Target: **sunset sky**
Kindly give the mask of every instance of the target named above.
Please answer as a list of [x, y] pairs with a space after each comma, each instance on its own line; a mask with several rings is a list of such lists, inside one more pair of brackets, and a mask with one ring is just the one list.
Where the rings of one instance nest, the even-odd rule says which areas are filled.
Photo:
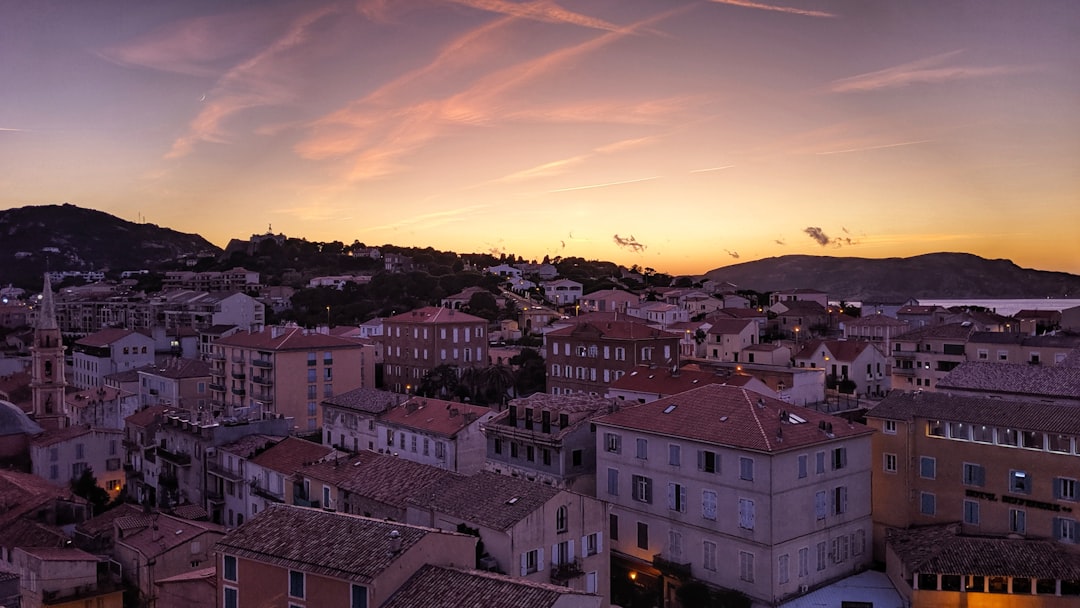
[[1011, 259], [1022, 266], [1080, 273], [1080, 6], [1077, 0], [586, 0], [378, 0], [367, 2], [165, 0], [0, 0], [0, 208], [66, 202], [201, 235], [218, 245], [268, 230], [311, 240], [416, 246], [458, 251], [573, 256], [649, 266], [668, 273], [698, 273], [729, 264], [791, 253], [883, 258], [950, 250]]

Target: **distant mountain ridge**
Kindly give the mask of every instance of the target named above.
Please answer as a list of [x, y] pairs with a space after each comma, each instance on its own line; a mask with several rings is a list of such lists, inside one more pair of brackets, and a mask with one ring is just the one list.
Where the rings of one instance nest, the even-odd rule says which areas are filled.
[[106, 213], [65, 203], [61, 205], [28, 206], [0, 211], [0, 283], [39, 285], [44, 270], [124, 270], [153, 269], [162, 264], [186, 255], [202, 253], [219, 254], [221, 250], [197, 234], [188, 234], [150, 224], [133, 223]]
[[868, 258], [791, 255], [769, 258], [718, 268], [705, 273], [705, 278], [733, 283], [739, 288], [760, 291], [800, 288], [814, 288], [828, 293], [830, 298], [849, 300], [900, 300], [912, 297], [919, 298], [1045, 298], [1080, 297], [1080, 276], [1067, 273], [1024, 269], [1005, 259], [988, 259], [966, 253], [932, 253], [906, 258], [872, 259]]

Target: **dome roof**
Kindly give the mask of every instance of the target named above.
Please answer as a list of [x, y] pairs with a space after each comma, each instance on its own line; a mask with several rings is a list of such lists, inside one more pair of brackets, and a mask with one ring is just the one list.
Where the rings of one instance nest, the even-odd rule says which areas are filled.
[[17, 406], [8, 401], [0, 400], [0, 436], [20, 434], [36, 435], [43, 432], [42, 428], [24, 412]]

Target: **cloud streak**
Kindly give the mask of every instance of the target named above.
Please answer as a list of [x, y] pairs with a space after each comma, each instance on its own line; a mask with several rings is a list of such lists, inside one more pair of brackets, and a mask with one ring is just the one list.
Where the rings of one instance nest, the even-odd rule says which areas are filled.
[[426, 228], [431, 228], [462, 220], [465, 216], [484, 209], [489, 205], [473, 205], [450, 210], [434, 212], [406, 218], [395, 222], [371, 227], [370, 230], [393, 230], [413, 226], [422, 225]]
[[638, 253], [644, 251], [647, 247], [646, 245], [637, 241], [635, 237], [631, 234], [628, 238], [624, 237], [620, 237], [617, 233], [613, 236], [614, 243], [621, 248], [629, 250]]
[[591, 189], [602, 188], [625, 185], [658, 179], [662, 176], [651, 176], [649, 177], [602, 183], [577, 186], [549, 190], [549, 193], [555, 193]]
[[609, 31], [618, 31], [623, 28], [609, 22], [565, 9], [552, 2], [529, 2], [525, 3], [509, 2], [501, 0], [451, 0], [455, 3], [490, 12], [508, 16], [550, 23], [575, 25], [595, 29]]
[[823, 11], [809, 10], [779, 5], [774, 5], [746, 0], [710, 0], [714, 3], [746, 8], [776, 12], [819, 18], [833, 18], [838, 16], [835, 14]]
[[833, 81], [830, 87], [831, 91], [838, 93], [862, 92], [905, 87], [917, 84], [934, 84], [955, 81], [1031, 72], [1034, 68], [1026, 66], [992, 66], [982, 67], [976, 66], [944, 65], [963, 51], [952, 51], [883, 69]]
[[924, 139], [920, 140], [908, 141], [885, 144], [865, 146], [844, 149], [815, 152], [815, 154], [824, 156], [829, 155], [843, 154], [859, 152], [870, 151], [909, 146], [924, 144], [933, 142], [933, 139]]

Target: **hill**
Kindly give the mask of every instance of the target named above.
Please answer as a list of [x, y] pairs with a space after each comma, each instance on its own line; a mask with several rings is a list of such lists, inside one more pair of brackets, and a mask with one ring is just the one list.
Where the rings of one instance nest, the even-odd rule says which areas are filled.
[[880, 299], [897, 300], [908, 298], [1035, 298], [1077, 296], [1080, 292], [1080, 276], [1065, 273], [1024, 269], [1005, 259], [992, 260], [969, 254], [955, 253], [933, 253], [914, 257], [879, 259], [798, 255], [775, 257], [718, 268], [705, 273], [706, 278], [733, 283], [741, 289], [761, 291], [796, 288], [814, 288], [828, 293], [831, 298], [850, 300]]
[[30, 206], [0, 211], [0, 268], [0, 285], [9, 283], [39, 289], [44, 270], [86, 270], [117, 271], [155, 268], [171, 260], [204, 252], [215, 255], [221, 250], [198, 235], [188, 234], [150, 224], [139, 224], [120, 219], [109, 214], [68, 204], [58, 205]]

